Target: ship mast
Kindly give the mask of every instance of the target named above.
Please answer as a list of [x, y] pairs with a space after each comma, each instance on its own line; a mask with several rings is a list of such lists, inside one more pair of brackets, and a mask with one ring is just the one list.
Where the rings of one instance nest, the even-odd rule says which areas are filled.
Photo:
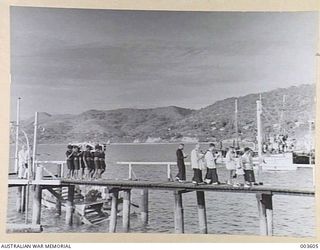
[[236, 140], [236, 146], [238, 149], [239, 145], [239, 140], [238, 125], [238, 99], [235, 99], [235, 124]]
[[17, 100], [17, 109], [16, 126], [15, 143], [15, 159], [14, 172], [17, 173], [18, 173], [19, 164], [18, 159], [19, 141], [19, 136], [20, 118], [20, 102], [21, 98], [19, 97]]
[[262, 107], [261, 100], [257, 100], [256, 102], [257, 106], [257, 135], [258, 153], [259, 162], [258, 169], [258, 180], [261, 181], [262, 167], [262, 132], [261, 121]]

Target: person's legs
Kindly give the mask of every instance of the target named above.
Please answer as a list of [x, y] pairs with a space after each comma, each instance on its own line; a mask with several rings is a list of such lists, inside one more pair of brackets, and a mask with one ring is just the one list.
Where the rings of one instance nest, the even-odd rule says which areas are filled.
[[186, 171], [185, 166], [181, 166], [181, 180], [186, 181]]
[[207, 170], [204, 181], [205, 182], [208, 184], [211, 184], [212, 182], [212, 178], [211, 169], [207, 168]]
[[215, 168], [211, 170], [212, 182], [218, 184], [219, 182], [217, 173], [217, 169]]
[[177, 179], [175, 180], [181, 180], [182, 178], [182, 176], [181, 171], [182, 173], [181, 165], [179, 164], [177, 164], [178, 170], [178, 172], [175, 178]]

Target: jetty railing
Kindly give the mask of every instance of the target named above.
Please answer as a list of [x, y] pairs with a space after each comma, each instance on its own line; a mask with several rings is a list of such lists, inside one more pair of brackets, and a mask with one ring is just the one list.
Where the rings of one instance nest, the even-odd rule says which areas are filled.
[[[120, 161], [122, 162], [117, 162], [118, 165], [127, 165], [128, 167], [128, 179], [131, 180], [132, 180], [132, 176], [135, 175], [133, 170], [133, 166], [165, 166], [166, 168], [167, 177], [168, 181], [172, 181], [173, 180], [171, 168], [172, 166], [176, 166], [178, 164], [175, 162], [132, 162]], [[187, 166], [190, 166], [190, 162], [185, 162], [186, 167]]]
[[[8, 183], [9, 187], [25, 188], [28, 184], [33, 186], [32, 221], [32, 226], [41, 225], [41, 215], [42, 191], [46, 189], [56, 197], [56, 209], [61, 211], [61, 193], [55, 190], [64, 187], [68, 187], [68, 197], [65, 204], [66, 212], [65, 219], [67, 225], [73, 225], [73, 218], [75, 214], [75, 187], [79, 185], [88, 186], [101, 186], [107, 188], [111, 196], [111, 208], [109, 224], [109, 232], [116, 232], [117, 224], [118, 201], [119, 193], [123, 191], [123, 213], [122, 220], [124, 232], [130, 232], [130, 215], [131, 193], [133, 189], [141, 190], [140, 214], [142, 223], [147, 225], [149, 216], [149, 200], [148, 196], [149, 190], [163, 190], [172, 191], [174, 199], [173, 205], [174, 215], [174, 233], [184, 233], [184, 220], [183, 193], [196, 192], [196, 201], [198, 212], [199, 233], [208, 233], [205, 196], [205, 192], [218, 192], [241, 193], [255, 194], [258, 207], [260, 230], [260, 235], [273, 235], [273, 195], [283, 195], [306, 196], [313, 197], [315, 194], [314, 190], [307, 190], [280, 188], [266, 186], [240, 187], [234, 187], [230, 185], [195, 185], [191, 183], [183, 183], [163, 181], [137, 180], [117, 180], [109, 179], [87, 180], [78, 180], [66, 179], [58, 175], [61, 174], [61, 164], [57, 161], [57, 176], [44, 177], [45, 170], [44, 164], [36, 163], [35, 175], [35, 179], [15, 179], [9, 178]], [[171, 166], [172, 162], [166, 163]], [[21, 195], [19, 202], [21, 202]]]

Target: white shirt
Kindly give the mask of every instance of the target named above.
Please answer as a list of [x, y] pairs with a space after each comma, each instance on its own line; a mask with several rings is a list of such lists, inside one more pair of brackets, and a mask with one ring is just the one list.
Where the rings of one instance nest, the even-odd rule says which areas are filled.
[[19, 165], [24, 167], [26, 163], [27, 165], [28, 161], [28, 152], [27, 150], [23, 150], [23, 149], [19, 151], [18, 157], [19, 161]]
[[191, 152], [191, 165], [192, 169], [202, 169], [204, 167], [203, 160], [203, 155], [199, 150], [193, 149]]
[[217, 158], [213, 155], [212, 151], [207, 151], [205, 155], [205, 159], [207, 166], [207, 168], [212, 169], [216, 168], [215, 159]]

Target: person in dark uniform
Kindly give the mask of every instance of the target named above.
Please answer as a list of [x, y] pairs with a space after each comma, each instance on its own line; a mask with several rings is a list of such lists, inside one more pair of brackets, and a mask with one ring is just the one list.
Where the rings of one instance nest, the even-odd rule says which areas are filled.
[[106, 169], [105, 156], [105, 151], [104, 151], [102, 146], [100, 146], [100, 169], [99, 178], [101, 178], [103, 173], [104, 173]]
[[186, 172], [184, 159], [188, 156], [183, 153], [184, 145], [185, 144], [180, 144], [176, 152], [177, 162], [178, 172], [175, 178], [177, 182], [178, 181], [181, 182], [185, 182], [186, 180]]
[[93, 178], [95, 167], [94, 169], [93, 153], [91, 152], [92, 148], [90, 145], [86, 145], [86, 149], [83, 153], [83, 160], [85, 167], [85, 177], [86, 179], [90, 179]]
[[74, 172], [73, 177], [74, 179], [78, 179], [79, 178], [80, 162], [80, 155], [79, 148], [76, 144], [73, 148], [73, 152], [74, 158], [73, 156]]
[[79, 154], [79, 161], [81, 173], [81, 179], [84, 179], [85, 175], [85, 166], [83, 158], [84, 149], [83, 146], [84, 145], [80, 146], [78, 156]]
[[66, 162], [68, 170], [67, 178], [73, 178], [74, 171], [73, 156], [74, 158], [73, 146], [69, 144], [67, 147], [67, 150], [65, 154], [66, 156]]
[[95, 150], [93, 154], [94, 158], [94, 178], [96, 179], [98, 178], [100, 173], [101, 166], [100, 162], [101, 164], [100, 157], [101, 159], [100, 153], [101, 155], [100, 146], [101, 145], [96, 145], [95, 148]]

